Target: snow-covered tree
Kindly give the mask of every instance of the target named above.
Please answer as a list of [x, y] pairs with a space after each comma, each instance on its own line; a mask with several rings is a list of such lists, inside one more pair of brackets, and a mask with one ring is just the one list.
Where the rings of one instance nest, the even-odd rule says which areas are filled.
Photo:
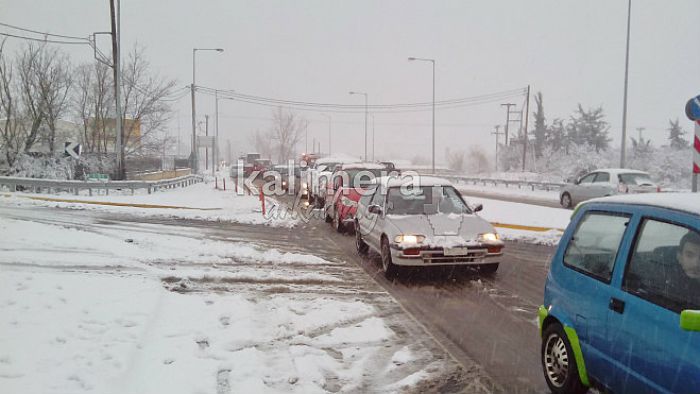
[[534, 97], [536, 106], [536, 111], [532, 113], [535, 119], [534, 124], [535, 125], [534, 132], [534, 140], [535, 156], [540, 157], [545, 146], [547, 134], [546, 118], [544, 113], [543, 98], [542, 92], [538, 92]]
[[678, 118], [674, 121], [669, 119], [669, 128], [667, 129], [669, 133], [669, 137], [668, 138], [670, 142], [670, 146], [675, 149], [682, 149], [687, 147], [688, 143], [684, 137], [685, 134], [688, 134], [681, 127]]
[[602, 107], [592, 108], [587, 111], [579, 104], [575, 112], [571, 117], [569, 126], [569, 134], [572, 142], [578, 145], [588, 144], [595, 147], [596, 152], [607, 149], [611, 139], [608, 137], [609, 125], [606, 120]]

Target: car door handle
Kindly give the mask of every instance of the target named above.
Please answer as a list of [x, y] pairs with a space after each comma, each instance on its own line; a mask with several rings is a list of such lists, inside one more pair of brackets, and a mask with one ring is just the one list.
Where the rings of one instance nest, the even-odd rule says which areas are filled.
[[625, 306], [625, 302], [619, 299], [613, 297], [613, 298], [610, 299], [609, 305], [609, 309], [618, 313], [623, 314], [624, 312]]

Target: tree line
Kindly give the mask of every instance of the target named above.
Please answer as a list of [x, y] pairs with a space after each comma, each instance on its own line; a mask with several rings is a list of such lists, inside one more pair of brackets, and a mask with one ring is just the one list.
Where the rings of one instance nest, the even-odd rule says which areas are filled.
[[[113, 156], [116, 136], [115, 127], [115, 107], [113, 70], [107, 65], [97, 60], [74, 65], [66, 52], [45, 43], [29, 43], [22, 46], [14, 53], [7, 53], [4, 40], [0, 45], [0, 151], [3, 161], [11, 168], [21, 156], [31, 153], [39, 142], [48, 147], [48, 156], [62, 155], [63, 143], [58, 124], [60, 120], [69, 120], [78, 125], [84, 152]], [[145, 57], [143, 49], [136, 46], [123, 59], [121, 81], [122, 90], [121, 101], [126, 155], [144, 155], [162, 151], [164, 145], [173, 143], [163, 127], [173, 113], [167, 98], [171, 95], [176, 82], [172, 79], [162, 78], [154, 72]]]

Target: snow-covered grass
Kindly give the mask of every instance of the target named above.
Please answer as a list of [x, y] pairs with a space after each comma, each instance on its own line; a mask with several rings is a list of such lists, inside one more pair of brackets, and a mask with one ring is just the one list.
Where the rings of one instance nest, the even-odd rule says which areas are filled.
[[465, 196], [469, 204], [482, 204], [484, 208], [479, 215], [492, 223], [548, 228], [553, 229], [548, 231], [534, 231], [497, 227], [497, 231], [506, 239], [552, 245], [557, 244], [562, 234], [561, 230], [566, 229], [573, 211], [561, 208], [554, 208], [475, 197]]
[[[281, 227], [293, 227], [297, 221], [290, 215], [263, 215], [261, 203], [257, 195], [248, 195], [235, 192], [233, 182], [228, 178], [226, 191], [221, 189], [221, 179], [219, 179], [219, 189], [215, 189], [215, 183], [211, 182], [201, 183], [182, 188], [161, 190], [150, 194], [144, 192], [134, 195], [113, 193], [109, 195], [75, 196], [67, 193], [60, 195], [13, 193], [0, 194], [0, 204], [23, 205], [34, 205], [84, 210], [94, 210], [144, 216], [215, 221], [223, 221], [253, 224], [262, 224]], [[190, 208], [192, 209], [151, 208], [131, 207], [70, 202], [35, 200], [27, 197], [56, 198], [85, 201], [96, 203], [101, 202], [127, 204], [157, 205]], [[267, 199], [267, 211], [274, 208], [269, 205], [273, 200]], [[277, 207], [277, 211], [284, 211], [285, 207]]]

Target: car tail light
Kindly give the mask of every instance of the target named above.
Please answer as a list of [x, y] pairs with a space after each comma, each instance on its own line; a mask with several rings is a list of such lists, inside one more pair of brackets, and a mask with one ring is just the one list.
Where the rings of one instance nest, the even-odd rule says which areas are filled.
[[623, 193], [628, 193], [629, 189], [627, 185], [623, 183], [620, 183], [618, 186], [618, 192]]
[[497, 245], [499, 246], [488, 246], [487, 249], [489, 254], [491, 254], [500, 253], [503, 247], [504, 246]]
[[420, 255], [420, 249], [418, 248], [411, 248], [407, 249], [404, 249], [403, 252], [404, 255], [416, 256]]

